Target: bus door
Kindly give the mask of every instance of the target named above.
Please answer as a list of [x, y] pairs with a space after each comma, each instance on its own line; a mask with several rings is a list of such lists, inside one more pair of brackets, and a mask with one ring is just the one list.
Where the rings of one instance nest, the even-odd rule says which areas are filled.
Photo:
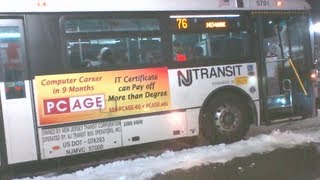
[[311, 85], [308, 75], [308, 71], [310, 68], [310, 63], [306, 60], [311, 58], [308, 54], [309, 47], [308, 40], [308, 24], [307, 17], [303, 15], [281, 16], [274, 15], [261, 18], [263, 47], [262, 70], [263, 84], [264, 88], [262, 97], [263, 99], [263, 109], [265, 122], [291, 120], [311, 116], [313, 109]]
[[2, 157], [6, 157], [6, 162], [4, 163], [12, 164], [36, 159], [36, 153], [34, 123], [34, 118], [32, 105], [33, 103], [31, 89], [31, 82], [27, 77], [26, 53], [23, 20], [15, 17], [14, 19], [2, 17], [0, 20], [0, 91], [1, 103], [2, 121], [0, 124], [1, 140], [4, 141], [0, 148]]

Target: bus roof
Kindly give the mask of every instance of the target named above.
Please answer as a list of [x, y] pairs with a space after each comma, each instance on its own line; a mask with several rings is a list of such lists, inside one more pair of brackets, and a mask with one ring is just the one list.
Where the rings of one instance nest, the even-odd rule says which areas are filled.
[[32, 12], [98, 12], [111, 11], [115, 12], [124, 11], [186, 11], [217, 10], [307, 10], [311, 9], [310, 5], [304, 0], [1, 0], [0, 12], [7, 13]]

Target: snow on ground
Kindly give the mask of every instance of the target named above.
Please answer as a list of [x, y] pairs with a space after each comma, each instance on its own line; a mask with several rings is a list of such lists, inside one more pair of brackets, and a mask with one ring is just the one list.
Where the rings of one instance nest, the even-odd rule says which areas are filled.
[[[168, 151], [158, 156], [152, 156], [144, 158], [139, 158], [131, 160], [119, 161], [106, 164], [102, 164], [94, 168], [92, 167], [81, 170], [70, 174], [66, 174], [53, 177], [46, 176], [29, 178], [23, 178], [23, 180], [92, 180], [104, 179], [116, 180], [114, 179], [123, 180], [140, 180], [149, 179], [159, 173], [163, 173], [177, 169], [187, 169], [196, 166], [212, 163], [223, 163], [231, 160], [234, 158], [248, 156], [254, 153], [263, 153], [272, 151], [278, 148], [291, 148], [295, 146], [313, 142], [318, 143], [320, 142], [320, 125], [317, 129], [313, 124], [301, 130], [301, 126], [297, 125], [296, 126], [299, 131], [285, 131], [275, 130], [268, 134], [263, 134], [251, 137], [246, 140], [244, 140], [231, 144], [221, 144], [213, 146], [207, 146], [199, 147], [177, 151]], [[307, 121], [303, 122], [300, 124], [309, 125]]]

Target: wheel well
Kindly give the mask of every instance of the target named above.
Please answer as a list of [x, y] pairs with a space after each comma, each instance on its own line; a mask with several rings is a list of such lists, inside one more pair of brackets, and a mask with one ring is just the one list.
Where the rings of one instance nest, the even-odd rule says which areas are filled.
[[241, 89], [237, 87], [231, 86], [228, 86], [220, 88], [213, 90], [204, 101], [201, 108], [200, 112], [200, 116], [199, 118], [200, 122], [200, 126], [201, 128], [201, 123], [203, 119], [204, 109], [207, 107], [210, 100], [217, 96], [219, 96], [222, 94], [233, 94], [239, 97], [243, 102], [243, 103], [248, 105], [248, 108], [250, 116], [249, 122], [250, 124], [257, 121], [257, 110], [253, 101], [249, 95], [244, 91]]

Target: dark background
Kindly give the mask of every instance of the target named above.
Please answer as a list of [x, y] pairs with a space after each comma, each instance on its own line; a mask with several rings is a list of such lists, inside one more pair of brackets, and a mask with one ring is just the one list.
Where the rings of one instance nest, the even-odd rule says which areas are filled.
[[312, 10], [311, 10], [313, 17], [314, 21], [318, 21], [320, 18], [320, 0], [308, 0], [311, 6]]
[[315, 22], [319, 22], [320, 20], [320, 0], [308, 0], [308, 1], [310, 4], [312, 8], [312, 9], [311, 13], [312, 11], [313, 20], [314, 24]]

